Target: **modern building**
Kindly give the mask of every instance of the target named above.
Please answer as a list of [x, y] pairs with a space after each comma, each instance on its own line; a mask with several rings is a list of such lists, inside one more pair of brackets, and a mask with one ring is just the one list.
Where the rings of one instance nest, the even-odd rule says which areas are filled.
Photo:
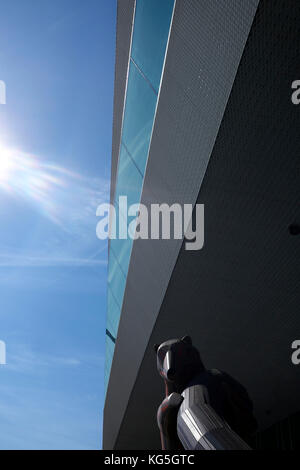
[[157, 373], [153, 344], [190, 333], [207, 367], [225, 370], [245, 385], [254, 402], [259, 428], [257, 447], [287, 448], [300, 445], [300, 421], [296, 414], [300, 409], [300, 367], [292, 362], [292, 342], [300, 338], [299, 242], [298, 227], [300, 223], [299, 198], [300, 107], [292, 103], [292, 83], [300, 77], [300, 2], [292, 0], [119, 0], [117, 14], [116, 60], [111, 185], [111, 201], [117, 207], [120, 195], [126, 195], [129, 204], [142, 202], [147, 208], [154, 203], [205, 204], [205, 245], [200, 251], [186, 251], [183, 239], [161, 240], [111, 239], [109, 246], [106, 381], [103, 449], [160, 449], [160, 444], [156, 421], [156, 410], [163, 397], [163, 384]]

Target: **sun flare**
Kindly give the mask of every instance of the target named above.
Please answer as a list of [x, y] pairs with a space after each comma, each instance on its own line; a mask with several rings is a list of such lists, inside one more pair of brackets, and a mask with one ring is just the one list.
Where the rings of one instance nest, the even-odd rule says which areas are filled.
[[[94, 214], [94, 203], [101, 194], [95, 186], [96, 182], [88, 180], [82, 176], [67, 169], [53, 162], [48, 162], [34, 154], [27, 153], [15, 147], [10, 147], [0, 141], [0, 205], [5, 204], [7, 200], [6, 196], [15, 200], [25, 201], [33, 205], [42, 214], [53, 222], [61, 226], [65, 225], [67, 220], [78, 220], [81, 216], [78, 207], [82, 207], [82, 214], [86, 214], [86, 208], [90, 208]], [[93, 189], [90, 188], [92, 183]]]

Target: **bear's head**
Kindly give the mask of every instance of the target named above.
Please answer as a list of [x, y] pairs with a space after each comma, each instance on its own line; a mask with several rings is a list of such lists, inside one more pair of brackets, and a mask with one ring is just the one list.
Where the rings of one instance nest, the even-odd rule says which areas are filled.
[[167, 388], [167, 393], [176, 392], [181, 393], [189, 382], [192, 381], [193, 377], [203, 371], [204, 367], [197, 349], [193, 346], [191, 338], [187, 335], [182, 338], [169, 340], [161, 344], [154, 347], [157, 357], [157, 367], [159, 373], [165, 381]]

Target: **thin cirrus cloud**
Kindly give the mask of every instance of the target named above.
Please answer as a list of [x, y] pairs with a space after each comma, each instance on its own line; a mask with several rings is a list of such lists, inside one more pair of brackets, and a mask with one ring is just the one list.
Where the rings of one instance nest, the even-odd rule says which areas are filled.
[[109, 182], [100, 178], [85, 177], [53, 163], [45, 162], [33, 155], [0, 144], [0, 191], [9, 197], [25, 202], [38, 214], [41, 220], [50, 221], [54, 227], [49, 237], [47, 233], [43, 238], [42, 247], [28, 252], [16, 253], [14, 249], [0, 252], [0, 266], [55, 266], [59, 265], [68, 266], [91, 266], [104, 265], [107, 260], [98, 258], [99, 253], [105, 248], [98, 245], [96, 250], [96, 244], [101, 242], [96, 239], [95, 230], [97, 221], [95, 216], [97, 206], [108, 200], [109, 188]]
[[14, 352], [9, 355], [9, 360], [5, 366], [5, 370], [8, 372], [15, 372], [29, 374], [33, 373], [34, 374], [41, 373], [44, 371], [49, 372], [48, 368], [67, 367], [77, 367], [81, 366], [88, 367], [98, 367], [103, 365], [104, 361], [103, 356], [91, 356], [83, 354], [78, 351], [76, 356], [62, 356], [43, 353], [37, 353], [32, 351], [29, 346], [17, 344], [19, 345], [10, 345]]
[[[81, 266], [106, 266], [107, 262], [105, 259], [96, 259], [92, 257], [88, 258], [78, 258], [70, 256], [70, 257], [59, 256], [55, 257], [51, 256], [32, 256], [21, 254], [20, 255], [14, 254], [10, 254], [0, 253], [0, 267], [24, 267], [28, 266], [33, 267], [50, 267], [59, 265], [64, 266], [70, 266], [74, 267]], [[105, 250], [99, 250], [98, 254], [102, 253]]]

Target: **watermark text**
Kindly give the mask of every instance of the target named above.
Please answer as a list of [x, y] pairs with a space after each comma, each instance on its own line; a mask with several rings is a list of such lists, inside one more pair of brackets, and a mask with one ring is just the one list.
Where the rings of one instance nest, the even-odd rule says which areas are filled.
[[300, 103], [300, 80], [297, 80], [293, 81], [291, 88], [294, 90], [291, 96], [291, 100], [294, 105], [299, 105]]
[[6, 346], [5, 342], [0, 340], [0, 365], [5, 365], [6, 363]]
[[170, 205], [165, 203], [159, 204], [151, 204], [150, 209], [142, 204], [132, 204], [128, 206], [127, 196], [120, 196], [117, 203], [118, 211], [118, 215], [116, 208], [110, 204], [102, 204], [97, 207], [96, 215], [101, 218], [97, 225], [96, 231], [97, 237], [101, 240], [108, 239], [119, 239], [124, 240], [130, 238], [133, 240], [141, 239], [146, 240], [150, 239], [155, 240], [171, 240], [169, 239], [179, 240], [185, 238], [185, 250], [199, 250], [203, 248], [204, 244], [204, 204], [196, 204], [195, 208], [191, 203], [182, 205], [177, 203]]
[[6, 103], [6, 85], [4, 81], [0, 80], [0, 105], [5, 105]]
[[296, 340], [292, 342], [291, 348], [295, 351], [292, 353], [291, 360], [294, 365], [299, 365], [300, 363], [300, 340]]

